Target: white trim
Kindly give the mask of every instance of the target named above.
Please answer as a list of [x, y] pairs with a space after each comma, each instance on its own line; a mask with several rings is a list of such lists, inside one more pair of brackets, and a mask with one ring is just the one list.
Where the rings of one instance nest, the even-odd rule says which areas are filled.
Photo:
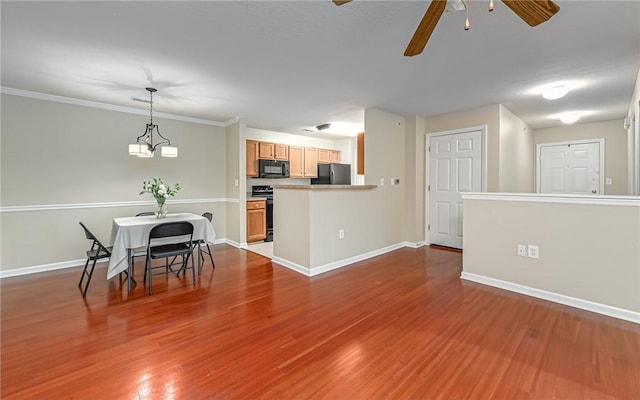
[[310, 271], [308, 267], [304, 267], [298, 264], [282, 258], [273, 256], [271, 260], [272, 262], [280, 265], [299, 273], [304, 275], [310, 277], [312, 276]]
[[[62, 204], [38, 205], [10, 206], [0, 207], [0, 213], [11, 212], [22, 212], [45, 211], [77, 209], [98, 208], [123, 207], [138, 207], [143, 206], [156, 205], [156, 201], [145, 201], [102, 202], [90, 203]], [[167, 200], [167, 205], [176, 204], [187, 204], [210, 203], [239, 203], [239, 199], [223, 198], [203, 198], [199, 199], [185, 199]]]
[[[0, 279], [5, 278], [11, 277], [31, 274], [44, 272], [68, 268], [84, 265], [87, 259], [80, 259], [78, 260], [74, 260], [33, 266], [0, 271]], [[108, 258], [103, 259], [108, 261]]]
[[333, 262], [316, 267], [309, 268], [279, 257], [272, 257], [272, 261], [300, 273], [310, 277], [318, 275], [327, 272], [361, 261], [396, 250], [400, 248], [405, 247], [407, 242], [402, 242], [396, 244], [372, 251]]
[[493, 278], [466, 272], [463, 271], [460, 277], [466, 280], [522, 294], [581, 309], [636, 323], [640, 324], [640, 313], [607, 305], [543, 290]]
[[[0, 271], [0, 279], [10, 277], [26, 275], [63, 269], [80, 266], [83, 266], [87, 259], [79, 259], [75, 260], [54, 263], [44, 264], [35, 266], [18, 268]], [[227, 244], [234, 245], [234, 242], [224, 238], [216, 239], [213, 244]], [[100, 262], [108, 262], [109, 258], [108, 257], [101, 260]]]
[[570, 145], [596, 143], [599, 144], [599, 191], [600, 195], [605, 195], [605, 182], [606, 178], [605, 167], [605, 138], [600, 138], [598, 139], [589, 139], [570, 141], [556, 142], [540, 143], [536, 145], [536, 157], [535, 161], [536, 167], [536, 192], [540, 194], [540, 188], [541, 184], [540, 180], [541, 170], [541, 148], [544, 147], [565, 146]]
[[524, 202], [547, 203], [576, 204], [599, 205], [610, 205], [625, 206], [640, 207], [640, 196], [600, 196], [596, 195], [592, 196], [587, 195], [569, 194], [560, 195], [556, 194], [524, 193], [466, 193], [462, 195], [463, 200], [484, 200], [505, 201]]
[[407, 247], [416, 249], [427, 245], [425, 241], [420, 241], [418, 242], [403, 242], [404, 247]]
[[[142, 115], [148, 115], [148, 110], [109, 104], [85, 100], [35, 92], [6, 87], [0, 87], [0, 93], [42, 100], [75, 105], [126, 113]], [[226, 121], [222, 122], [172, 114], [159, 112], [154, 112], [154, 116], [167, 119], [221, 127], [226, 127], [238, 121], [238, 117], [234, 117]]]
[[[243, 248], [243, 244], [237, 242], [226, 238], [220, 241], [224, 243], [233, 246], [237, 248]], [[246, 242], [244, 245], [244, 248], [246, 248]]]

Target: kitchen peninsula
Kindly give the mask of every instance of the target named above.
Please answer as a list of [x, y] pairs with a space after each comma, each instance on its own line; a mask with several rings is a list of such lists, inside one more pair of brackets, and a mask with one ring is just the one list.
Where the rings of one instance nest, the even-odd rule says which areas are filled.
[[274, 185], [274, 227], [275, 235], [273, 261], [309, 276], [316, 275], [364, 259], [380, 254], [378, 243], [375, 237], [380, 234], [376, 220], [372, 215], [378, 214], [377, 185]]

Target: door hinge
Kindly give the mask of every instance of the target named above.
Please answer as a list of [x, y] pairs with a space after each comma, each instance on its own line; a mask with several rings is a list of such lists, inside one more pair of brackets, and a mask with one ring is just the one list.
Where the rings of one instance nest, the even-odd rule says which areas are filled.
[[428, 185], [428, 191], [430, 191], [430, 185]]
[[428, 230], [430, 230], [430, 223], [428, 226]]
[[431, 146], [428, 146], [428, 152], [432, 151], [431, 150]]

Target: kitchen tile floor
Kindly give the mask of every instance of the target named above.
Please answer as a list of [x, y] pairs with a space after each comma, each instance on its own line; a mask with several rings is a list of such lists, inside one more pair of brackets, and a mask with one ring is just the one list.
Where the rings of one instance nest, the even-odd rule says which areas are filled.
[[247, 248], [247, 250], [248, 250], [266, 257], [268, 258], [272, 258], [273, 256], [273, 242], [256, 242], [258, 243], [249, 244]]

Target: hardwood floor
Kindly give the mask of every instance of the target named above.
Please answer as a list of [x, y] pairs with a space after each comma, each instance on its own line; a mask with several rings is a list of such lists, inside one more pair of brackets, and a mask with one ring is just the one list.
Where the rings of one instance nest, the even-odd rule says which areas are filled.
[[462, 254], [435, 248], [403, 249], [309, 279], [274, 263], [264, 257], [225, 245], [213, 246], [216, 269], [206, 264], [197, 287], [174, 275], [154, 278], [154, 294], [149, 296], [142, 284], [128, 294], [124, 283], [104, 280], [106, 264], [98, 267], [85, 302], [77, 287], [79, 268], [2, 279], [2, 399], [468, 399], [640, 399], [640, 325], [460, 280]]

